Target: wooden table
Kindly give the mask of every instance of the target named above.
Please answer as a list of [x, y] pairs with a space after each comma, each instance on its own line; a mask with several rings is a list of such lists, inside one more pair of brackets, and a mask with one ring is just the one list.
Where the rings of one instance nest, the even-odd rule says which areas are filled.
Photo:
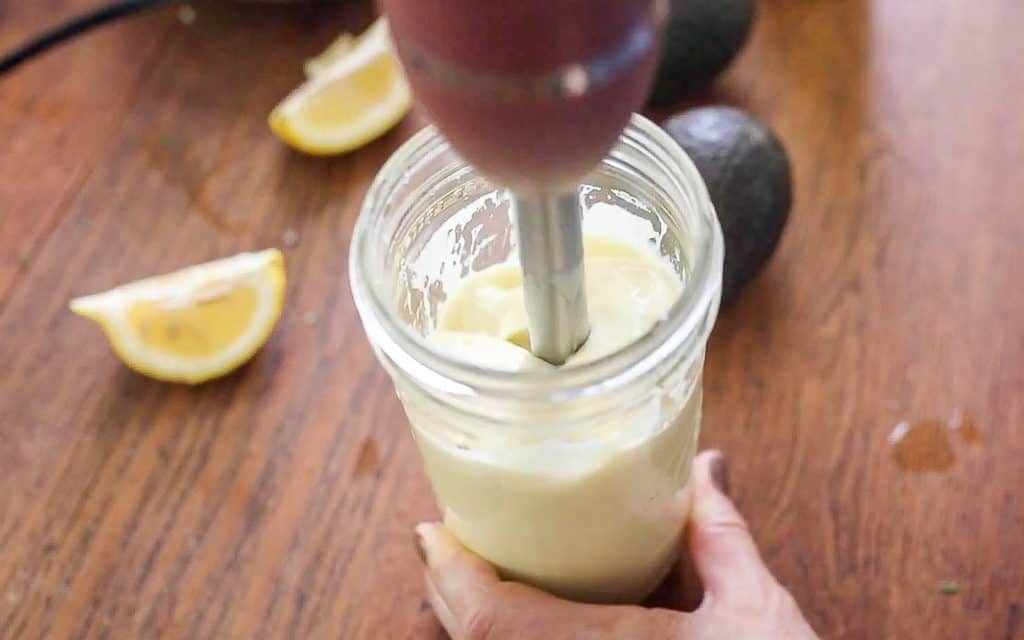
[[[366, 25], [371, 9], [360, 3], [335, 8], [199, 4], [194, 25], [183, 24], [171, 9], [113, 26], [0, 78], [0, 532], [0, 635], [4, 640], [46, 638], [435, 638], [441, 634], [423, 597], [410, 527], [438, 513], [399, 405], [358, 324], [347, 284], [347, 254], [352, 225], [368, 182], [387, 156], [423, 122], [414, 117], [389, 136], [348, 157], [317, 161], [289, 152], [267, 131], [265, 114], [300, 78], [301, 62], [341, 30]], [[743, 106], [774, 126], [792, 153], [797, 203], [779, 251], [764, 274], [721, 317], [708, 354], [704, 447], [722, 447], [731, 462], [733, 490], [773, 571], [791, 589], [815, 628], [826, 638], [1024, 638], [1024, 38], [1024, 2], [1002, 1], [762, 0], [753, 42], [708, 98]], [[196, 388], [151, 382], [119, 365], [97, 328], [67, 311], [69, 297], [242, 250], [284, 245], [289, 273], [288, 309], [270, 343], [252, 363], [224, 380]], [[937, 434], [957, 414], [983, 434], [980, 443], [954, 437], [940, 463], [911, 456], [899, 464], [887, 439], [897, 423], [931, 421]], [[0, 50], [95, 2], [91, 0], [0, 1]], [[959, 593], [941, 593], [943, 581], [959, 582]]]

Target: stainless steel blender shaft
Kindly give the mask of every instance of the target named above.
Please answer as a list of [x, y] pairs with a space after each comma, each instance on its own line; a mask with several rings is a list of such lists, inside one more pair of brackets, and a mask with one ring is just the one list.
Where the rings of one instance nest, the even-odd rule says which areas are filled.
[[518, 234], [518, 250], [524, 278], [524, 294], [532, 353], [550, 363], [560, 365], [583, 344], [589, 334], [589, 328], [584, 281], [582, 223], [577, 192], [573, 191], [555, 195], [513, 193], [514, 220]]

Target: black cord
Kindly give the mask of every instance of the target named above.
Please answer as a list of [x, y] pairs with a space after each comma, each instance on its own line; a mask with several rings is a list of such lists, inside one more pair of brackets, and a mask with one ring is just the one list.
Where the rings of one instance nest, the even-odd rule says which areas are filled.
[[31, 58], [67, 40], [110, 22], [140, 12], [183, 0], [120, 0], [76, 17], [28, 42], [10, 53], [0, 57], [0, 76]]

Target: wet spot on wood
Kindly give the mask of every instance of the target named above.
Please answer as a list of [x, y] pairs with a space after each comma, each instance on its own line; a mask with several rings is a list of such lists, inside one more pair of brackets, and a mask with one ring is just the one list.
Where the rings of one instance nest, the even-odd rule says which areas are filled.
[[914, 472], [944, 471], [953, 465], [957, 456], [953, 438], [965, 444], [978, 444], [984, 442], [984, 432], [966, 414], [958, 411], [949, 421], [925, 420], [916, 422], [902, 421], [895, 426], [888, 437], [892, 457], [901, 469]]

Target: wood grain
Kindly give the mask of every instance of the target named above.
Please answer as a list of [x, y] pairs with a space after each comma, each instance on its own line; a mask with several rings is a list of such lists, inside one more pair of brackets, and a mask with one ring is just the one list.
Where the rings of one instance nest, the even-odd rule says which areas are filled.
[[[0, 638], [435, 638], [441, 633], [424, 601], [409, 529], [437, 512], [399, 406], [358, 325], [347, 284], [347, 251], [354, 217], [369, 181], [384, 160], [422, 121], [414, 116], [391, 134], [350, 157], [316, 161], [286, 151], [266, 130], [264, 115], [300, 78], [301, 61], [341, 31], [366, 25], [371, 8], [358, 2], [328, 8], [229, 4], [197, 4], [197, 22], [185, 27], [171, 9], [119, 24], [39, 59], [0, 80], [0, 476]], [[855, 0], [762, 0], [752, 43], [705, 99], [741, 105], [773, 125], [790, 150], [796, 174], [796, 207], [777, 256], [718, 324], [708, 358], [704, 446], [721, 447], [729, 457], [734, 492], [773, 571], [790, 588], [817, 630], [826, 638], [1024, 638], [1024, 392], [1024, 117], [1024, 5], [1014, 0], [903, 2]], [[247, 249], [281, 245], [288, 230], [299, 240], [287, 249], [290, 306], [271, 342], [252, 363], [226, 379], [194, 389], [152, 382], [122, 368], [94, 327], [68, 313], [67, 300], [120, 282]], [[955, 461], [942, 473], [910, 473], [894, 464], [886, 438], [899, 421], [944, 420], [965, 411], [984, 433], [983, 444], [953, 443]], [[0, 1], [0, 50], [94, 2], [88, 0]], [[962, 584], [956, 596], [939, 593], [945, 579]]]

